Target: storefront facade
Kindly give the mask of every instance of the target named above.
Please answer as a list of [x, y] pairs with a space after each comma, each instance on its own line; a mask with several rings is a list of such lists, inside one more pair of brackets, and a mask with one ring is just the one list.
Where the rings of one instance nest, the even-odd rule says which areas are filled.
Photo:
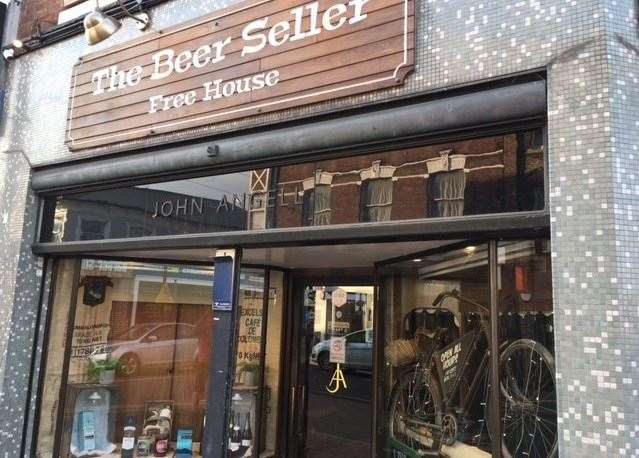
[[586, 452], [613, 456], [638, 455], [637, 366], [637, 179], [639, 80], [636, 3], [629, 1], [475, 3], [439, 1], [282, 2], [238, 3], [168, 1], [149, 8], [153, 29], [141, 33], [128, 18], [110, 39], [90, 48], [80, 34], [30, 52], [9, 62], [2, 152], [2, 278], [3, 348], [0, 447], [8, 456], [79, 456], [94, 449], [104, 456], [126, 456], [127, 443], [161, 457], [163, 443], [206, 456], [489, 456], [577, 456]]

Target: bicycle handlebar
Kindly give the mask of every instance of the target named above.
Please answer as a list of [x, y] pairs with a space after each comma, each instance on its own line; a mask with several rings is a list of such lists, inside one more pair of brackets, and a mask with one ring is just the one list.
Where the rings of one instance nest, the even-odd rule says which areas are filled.
[[485, 314], [490, 315], [490, 309], [480, 303], [473, 300], [460, 295], [458, 290], [454, 289], [450, 291], [445, 291], [439, 294], [434, 300], [432, 304], [433, 308], [441, 307], [441, 303], [447, 298], [454, 298], [460, 302], [464, 302], [472, 305], [482, 310]]

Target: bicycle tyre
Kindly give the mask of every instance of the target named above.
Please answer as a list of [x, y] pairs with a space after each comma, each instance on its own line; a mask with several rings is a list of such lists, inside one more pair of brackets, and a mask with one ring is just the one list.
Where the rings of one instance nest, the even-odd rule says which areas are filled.
[[[500, 407], [502, 430], [502, 457], [507, 458], [517, 458], [522, 456], [555, 458], [558, 454], [558, 440], [556, 401], [556, 385], [554, 357], [542, 344], [530, 339], [520, 339], [511, 343], [500, 353], [500, 384], [501, 398]], [[514, 440], [518, 445], [513, 446], [513, 433], [518, 432], [514, 429], [515, 421], [506, 422], [509, 412], [514, 414], [512, 418], [520, 414], [522, 430], [518, 439], [515, 435]], [[536, 393], [529, 379], [533, 369], [538, 373], [539, 389]], [[513, 364], [523, 363], [528, 365], [528, 375], [523, 375], [520, 370], [513, 373]], [[534, 431], [526, 432], [526, 417], [534, 417], [534, 422], [529, 418], [530, 425], [534, 426]], [[541, 406], [542, 402], [554, 406], [554, 410]], [[544, 447], [542, 453], [534, 444]], [[527, 448], [524, 439], [529, 440]], [[525, 381], [523, 389], [519, 385]], [[527, 450], [524, 454], [520, 447]], [[524, 354], [530, 354], [529, 360]], [[521, 380], [522, 375], [527, 380]]]
[[[390, 399], [388, 425], [388, 434], [394, 439], [416, 451], [427, 450], [423, 445], [403, 434], [402, 435], [400, 421], [402, 416], [406, 416], [411, 415], [425, 422], [441, 425], [443, 413], [442, 408], [442, 398], [441, 391], [437, 382], [430, 371], [426, 370], [417, 375], [414, 371], [408, 371], [401, 374], [392, 389]], [[419, 384], [420, 388], [420, 394], [418, 402], [423, 403], [422, 399], [431, 399], [433, 408], [428, 408], [429, 412], [424, 413], [414, 412], [405, 412], [411, 409], [410, 400], [406, 398], [415, 383]], [[426, 394], [429, 398], [422, 398], [422, 394]]]

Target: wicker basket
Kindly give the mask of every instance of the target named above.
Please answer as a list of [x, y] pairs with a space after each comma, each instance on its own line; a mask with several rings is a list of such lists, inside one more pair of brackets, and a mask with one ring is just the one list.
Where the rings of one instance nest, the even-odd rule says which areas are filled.
[[385, 349], [386, 360], [394, 367], [398, 367], [417, 362], [417, 342], [413, 339], [396, 339], [388, 344]]

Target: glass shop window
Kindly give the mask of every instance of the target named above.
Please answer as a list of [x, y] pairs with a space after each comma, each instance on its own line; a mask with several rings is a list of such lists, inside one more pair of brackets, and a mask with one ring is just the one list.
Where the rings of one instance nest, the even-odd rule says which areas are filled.
[[500, 242], [498, 246], [499, 325], [500, 347], [500, 378], [502, 382], [501, 415], [501, 425], [504, 448], [511, 452], [511, 456], [557, 457], [557, 416], [553, 329], [554, 323], [552, 296], [552, 288], [550, 244], [548, 240], [517, 240]]
[[213, 316], [211, 305], [214, 268], [210, 267], [111, 261], [85, 259], [80, 263], [79, 282], [75, 281], [74, 261], [61, 260], [55, 291], [45, 371], [44, 389], [40, 408], [37, 447], [38, 457], [116, 456], [172, 456], [178, 446], [199, 456], [205, 418], [209, 362], [212, 350]]
[[[384, 429], [386, 456], [404, 458], [439, 453], [449, 456], [468, 456], [487, 457], [494, 453], [492, 438], [499, 433], [502, 456], [543, 458], [557, 456], [557, 417], [554, 361], [552, 296], [549, 241], [544, 240], [499, 241], [496, 258], [489, 257], [487, 245], [460, 244], [381, 266], [380, 298], [385, 311], [384, 383], [385, 405]], [[496, 275], [498, 316], [491, 316], [489, 267], [492, 262]], [[491, 352], [491, 323], [497, 320], [499, 332], [499, 352]], [[493, 387], [499, 385], [499, 416], [493, 415], [491, 407]], [[497, 358], [499, 384], [490, 377], [491, 358]]]
[[229, 457], [273, 457], [276, 447], [281, 343], [284, 281], [282, 272], [270, 270], [267, 286], [264, 270], [244, 268], [240, 272], [239, 317], [237, 333], [237, 349], [235, 365], [235, 373], [228, 429], [229, 440], [227, 446]]
[[545, 208], [545, 154], [542, 128], [498, 135], [283, 166], [159, 183], [73, 194], [49, 199], [41, 242], [54, 242], [238, 231], [407, 220], [540, 210]]
[[86, 219], [82, 219], [79, 228], [80, 232], [79, 239], [82, 240], [94, 240], [103, 239], [107, 238], [108, 228], [108, 221], [102, 221]]
[[433, 452], [441, 452], [450, 456], [490, 456], [491, 445], [489, 425], [486, 421], [489, 395], [491, 390], [489, 363], [490, 297], [487, 245], [469, 245], [443, 252], [414, 258], [384, 266], [382, 270], [381, 298], [385, 314], [385, 359], [384, 378], [385, 406], [386, 451], [390, 456], [403, 457], [421, 456]]

